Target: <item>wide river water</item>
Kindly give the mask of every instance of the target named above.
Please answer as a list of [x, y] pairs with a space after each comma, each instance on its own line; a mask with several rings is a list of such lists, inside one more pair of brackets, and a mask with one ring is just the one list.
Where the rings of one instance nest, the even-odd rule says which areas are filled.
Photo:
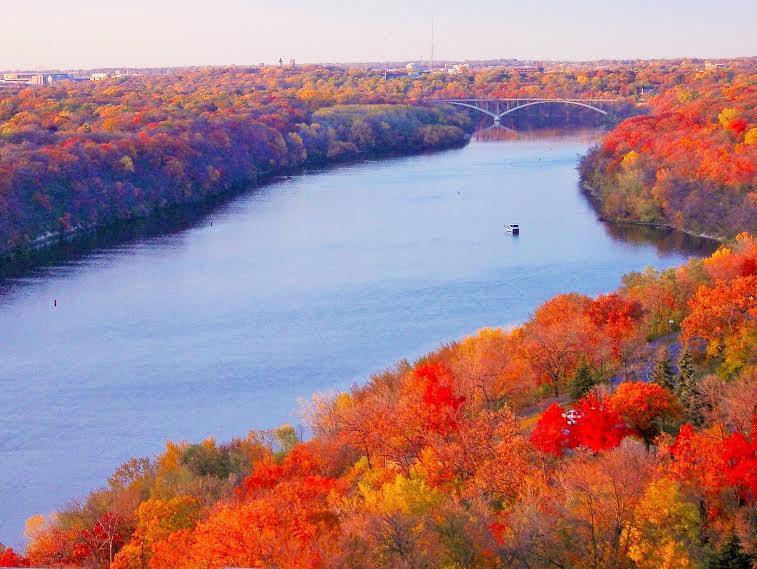
[[[25, 518], [37, 513], [47, 513], [104, 483], [114, 468], [129, 458], [159, 453], [167, 439], [196, 441], [212, 435], [221, 440], [298, 419], [299, 402], [315, 392], [343, 389], [402, 358], [411, 358], [485, 326], [506, 326], [524, 320], [542, 300], [566, 290], [594, 294], [618, 287], [622, 273], [647, 267], [665, 268], [711, 251], [713, 244], [674, 233], [607, 226], [600, 222], [577, 185], [576, 160], [596, 138], [596, 134], [531, 135], [498, 142], [475, 142], [462, 149], [406, 158], [370, 161], [283, 180], [243, 194], [199, 217], [186, 227], [92, 249], [88, 254], [60, 260], [19, 277], [0, 280], [0, 542], [19, 545]], [[512, 222], [522, 226], [518, 238], [504, 232], [504, 224]]]

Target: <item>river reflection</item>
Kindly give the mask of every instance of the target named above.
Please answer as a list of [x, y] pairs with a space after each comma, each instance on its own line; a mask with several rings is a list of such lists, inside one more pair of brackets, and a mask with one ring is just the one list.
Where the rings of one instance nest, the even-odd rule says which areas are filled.
[[[504, 326], [523, 320], [543, 300], [566, 290], [593, 294], [617, 288], [623, 273], [648, 267], [666, 268], [683, 262], [688, 256], [707, 254], [713, 246], [672, 233], [601, 224], [577, 184], [576, 160], [596, 139], [596, 134], [530, 133], [492, 143], [474, 141], [466, 148], [416, 157], [369, 161], [301, 176], [248, 191], [222, 204], [121, 226], [44, 253], [41, 259], [6, 267], [0, 299], [0, 542], [18, 544], [26, 517], [45, 513], [101, 484], [117, 465], [131, 457], [159, 453], [166, 440], [199, 440], [210, 435], [222, 439], [297, 419], [298, 400], [318, 391], [341, 389], [402, 358], [414, 358], [442, 343], [487, 326]], [[521, 233], [517, 240], [503, 230], [506, 223], [520, 223]]]
[[715, 251], [720, 245], [717, 241], [691, 235], [670, 229], [657, 228], [623, 223], [603, 223], [605, 230], [612, 239], [625, 244], [630, 244], [642, 247], [653, 246], [658, 253], [663, 254], [687, 253], [693, 256], [709, 255]]
[[577, 142], [585, 144], [587, 148], [598, 142], [605, 131], [603, 128], [577, 128], [569, 131], [559, 128], [526, 130], [518, 129], [502, 124], [492, 124], [476, 131], [473, 135], [473, 139], [477, 142], [484, 142], [527, 141], [564, 141], [568, 132], [571, 139]]

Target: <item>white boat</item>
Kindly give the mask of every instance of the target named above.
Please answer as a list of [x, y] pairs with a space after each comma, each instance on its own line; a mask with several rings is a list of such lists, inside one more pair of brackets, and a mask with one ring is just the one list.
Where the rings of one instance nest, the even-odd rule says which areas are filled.
[[519, 225], [517, 224], [507, 224], [505, 227], [506, 231], [507, 231], [514, 234], [518, 234], [519, 232]]

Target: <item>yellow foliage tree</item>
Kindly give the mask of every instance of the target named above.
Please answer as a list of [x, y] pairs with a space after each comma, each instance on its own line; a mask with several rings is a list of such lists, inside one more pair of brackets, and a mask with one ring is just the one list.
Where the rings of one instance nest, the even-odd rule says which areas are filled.
[[736, 118], [738, 118], [739, 114], [738, 110], [734, 108], [725, 108], [718, 114], [718, 119], [721, 125], [724, 129], [728, 129]]
[[689, 569], [695, 567], [692, 561], [691, 550], [696, 547], [698, 539], [697, 535], [699, 520], [696, 506], [683, 500], [678, 483], [668, 478], [664, 478], [649, 484], [637, 507], [635, 523], [628, 533], [629, 539], [628, 557], [635, 562], [637, 569]]
[[408, 478], [398, 474], [393, 481], [387, 482], [377, 488], [366, 479], [358, 484], [359, 492], [362, 502], [362, 507], [365, 511], [377, 514], [392, 514], [397, 513], [415, 516], [420, 516], [429, 512], [443, 500], [443, 494], [427, 485], [424, 480], [417, 478]]
[[640, 158], [640, 154], [633, 150], [632, 150], [625, 154], [621, 162], [621, 164], [624, 170], [629, 170], [636, 166]]
[[119, 552], [111, 565], [111, 569], [141, 569], [147, 566], [152, 555], [152, 548], [155, 543], [165, 539], [174, 532], [194, 527], [199, 517], [200, 505], [196, 498], [188, 496], [180, 496], [166, 500], [151, 499], [142, 503], [137, 512], [136, 529], [131, 539]]

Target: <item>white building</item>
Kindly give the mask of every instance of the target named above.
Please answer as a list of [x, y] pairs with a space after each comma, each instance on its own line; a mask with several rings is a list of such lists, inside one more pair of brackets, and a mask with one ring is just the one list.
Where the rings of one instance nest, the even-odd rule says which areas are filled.
[[5, 83], [9, 83], [23, 85], [43, 85], [46, 83], [45, 76], [41, 74], [19, 73], [7, 73], [3, 74], [2, 81]]
[[452, 67], [448, 69], [448, 74], [452, 75], [468, 73], [471, 67], [467, 64], [457, 64]]

